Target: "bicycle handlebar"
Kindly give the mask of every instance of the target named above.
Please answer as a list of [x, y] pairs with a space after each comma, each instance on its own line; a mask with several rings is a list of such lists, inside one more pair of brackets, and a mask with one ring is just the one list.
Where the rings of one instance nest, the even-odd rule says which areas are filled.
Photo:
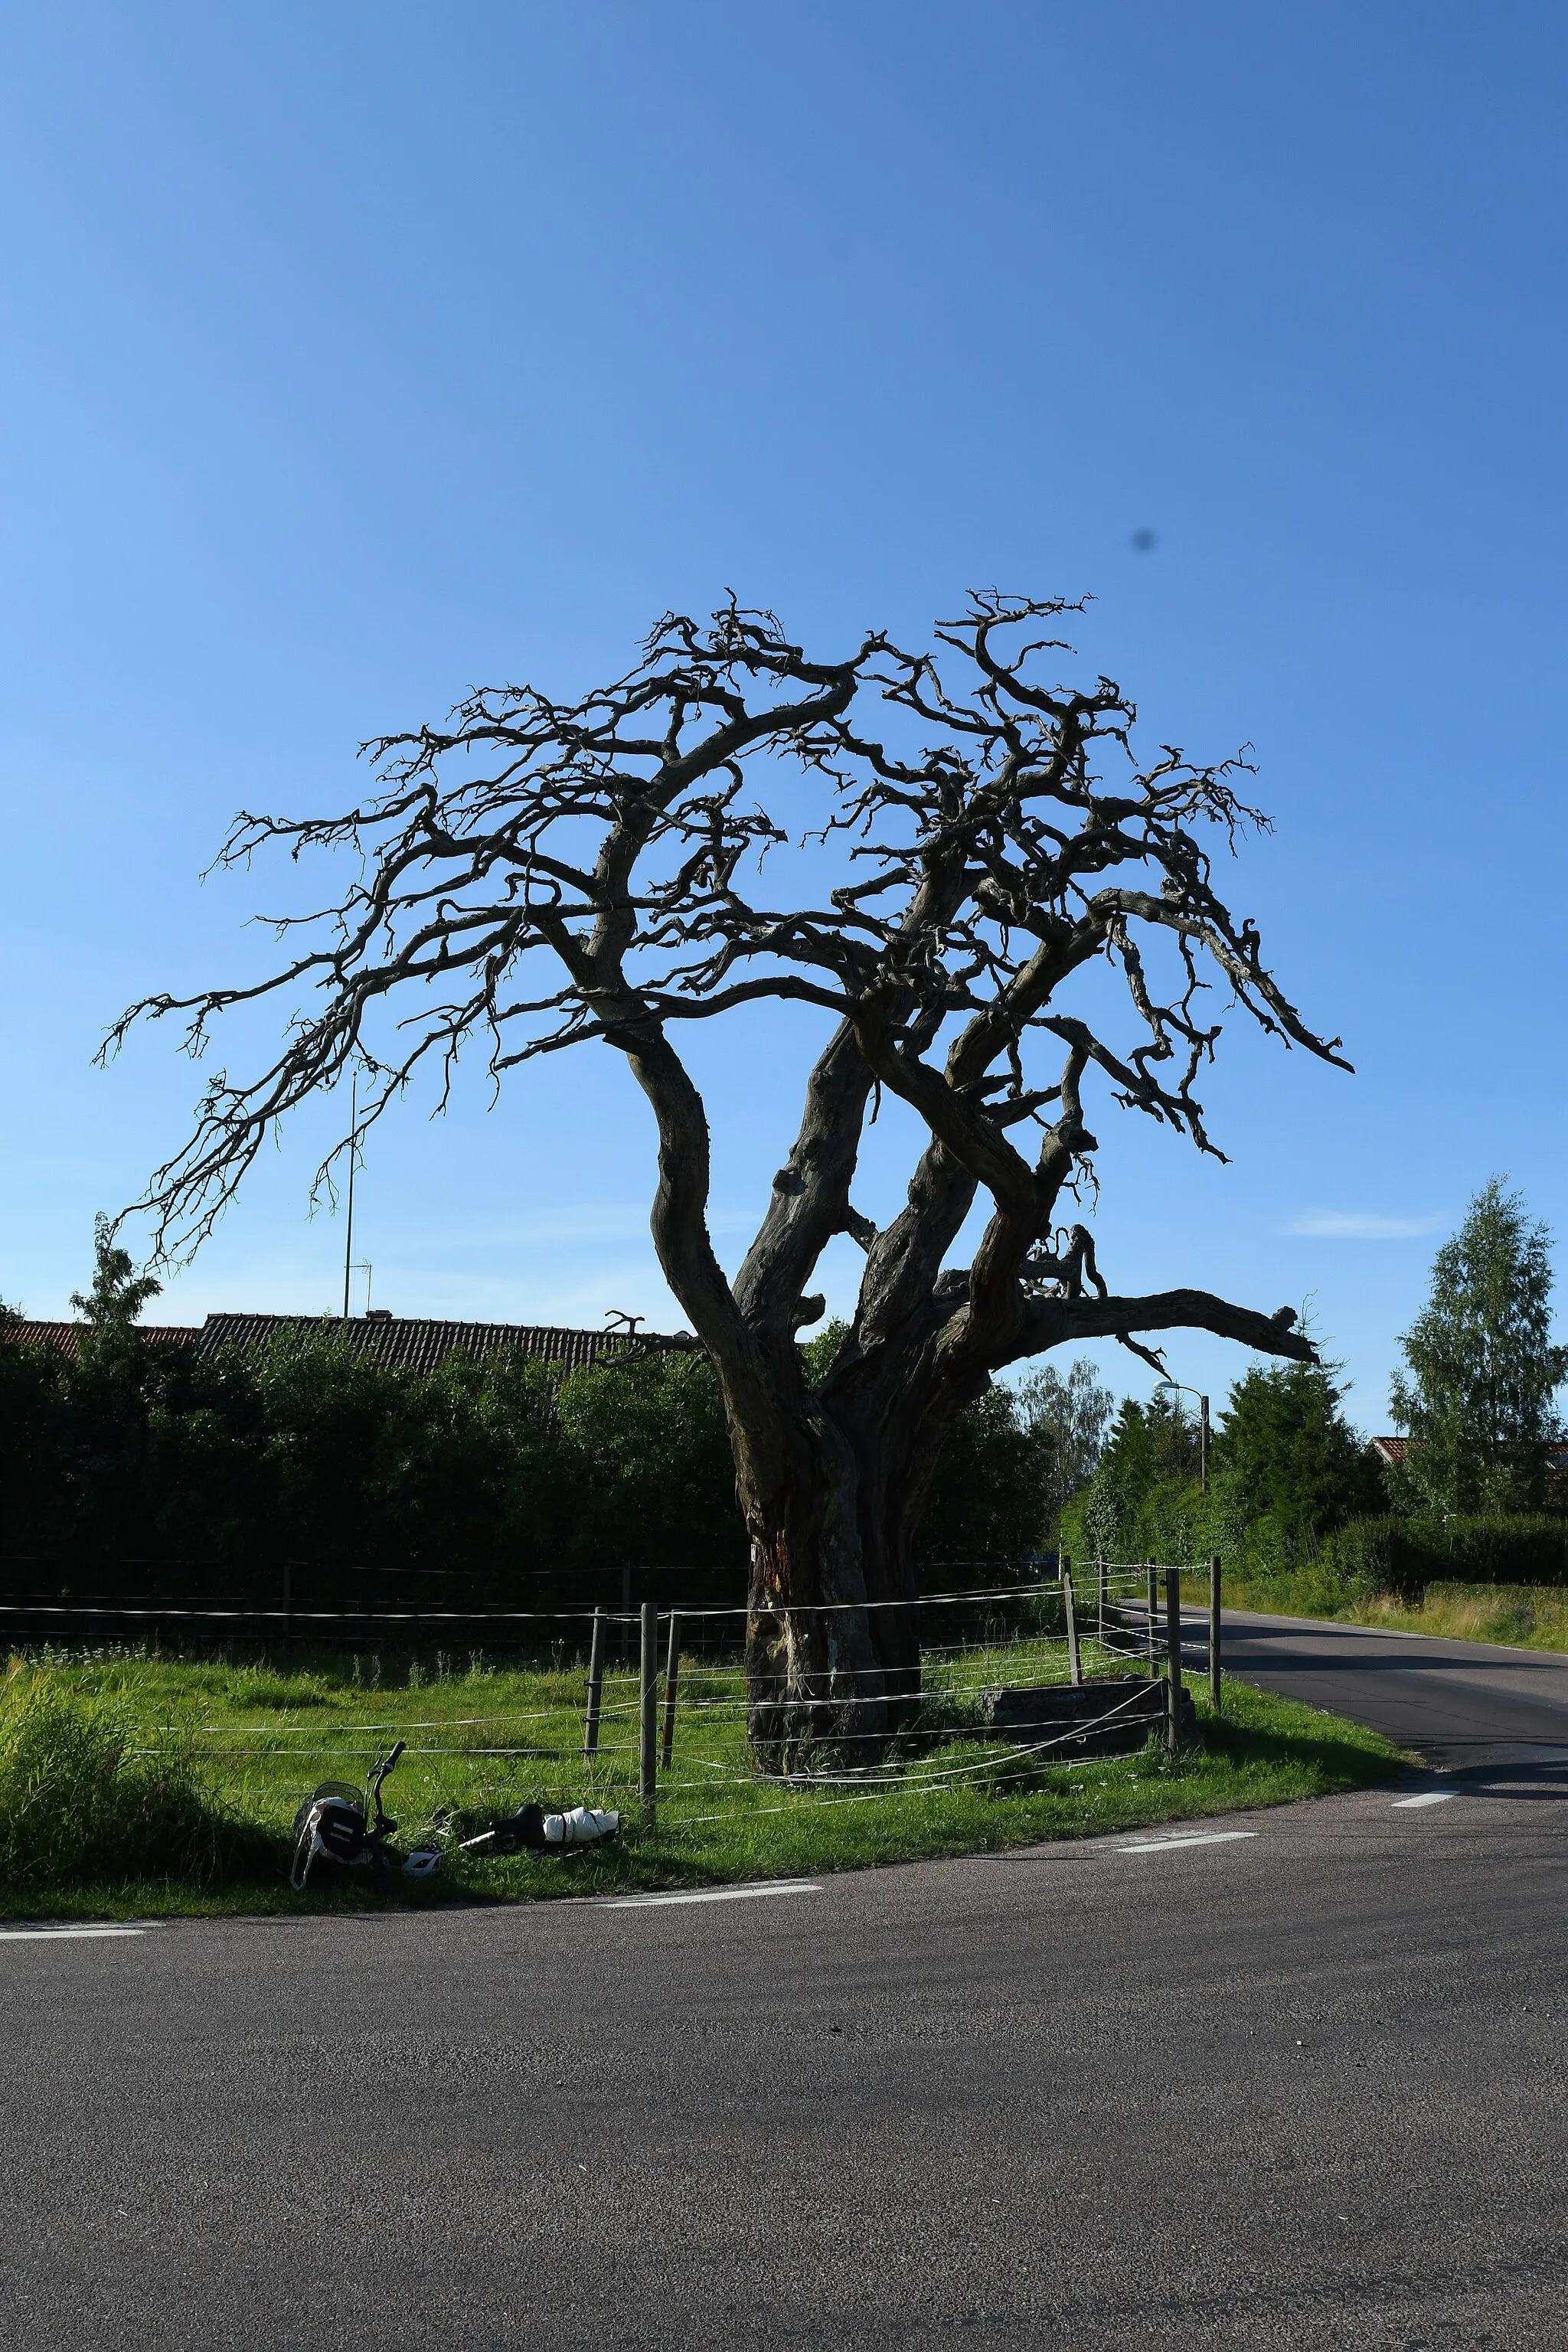
[[378, 1822], [385, 1819], [381, 1798], [381, 1790], [384, 1780], [406, 1749], [406, 1742], [400, 1738], [384, 1759], [371, 1770], [367, 1781], [367, 1791], [373, 1801]]

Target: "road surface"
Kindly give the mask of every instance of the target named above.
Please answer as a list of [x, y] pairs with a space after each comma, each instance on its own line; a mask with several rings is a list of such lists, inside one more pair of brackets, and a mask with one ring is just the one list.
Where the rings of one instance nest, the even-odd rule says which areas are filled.
[[[1452, 1766], [1539, 1748], [1543, 1758], [1559, 1748], [1568, 1760], [1568, 1656], [1308, 1620], [1226, 1612], [1223, 1619], [1223, 1655], [1226, 1668], [1277, 1692], [1363, 1722], [1435, 1763]], [[1200, 1664], [1206, 1651], [1206, 1612], [1184, 1611], [1184, 1648], [1190, 1666]]]
[[[1247, 2351], [1552, 2352], [1568, 2342], [1568, 2002], [1562, 1925], [1568, 1887], [1568, 1771], [1551, 1759], [1419, 1770], [1397, 1787], [1162, 1832], [838, 1877], [724, 1901], [560, 1904], [377, 1918], [182, 1923], [103, 1937], [0, 1935], [0, 2345], [47, 2352], [500, 2352], [500, 2347], [843, 2352], [849, 2347], [1051, 2347], [1051, 2352]], [[1395, 1673], [1311, 1631], [1311, 1666], [1263, 1630], [1258, 1669], [1317, 1698], [1314, 1673], [1401, 1695]], [[1489, 1672], [1405, 1666], [1469, 1706]]]

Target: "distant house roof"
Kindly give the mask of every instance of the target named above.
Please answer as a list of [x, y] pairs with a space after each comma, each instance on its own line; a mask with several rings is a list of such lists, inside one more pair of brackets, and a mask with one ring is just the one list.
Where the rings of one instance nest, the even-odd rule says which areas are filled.
[[[1401, 1436], [1375, 1436], [1367, 1441], [1367, 1449], [1384, 1463], [1392, 1465], [1402, 1462], [1415, 1441]], [[1548, 1468], [1554, 1475], [1568, 1471], [1568, 1444], [1547, 1447], [1545, 1458]]]
[[[75, 1359], [80, 1340], [89, 1327], [75, 1322], [23, 1319], [5, 1327], [12, 1338], [23, 1345], [50, 1347], [68, 1358]], [[202, 1337], [199, 1328], [184, 1327], [138, 1326], [147, 1339], [162, 1343], [196, 1345]]]
[[[285, 1330], [321, 1330], [387, 1368], [427, 1373], [455, 1351], [476, 1361], [506, 1349], [574, 1371], [613, 1360], [695, 1346], [689, 1336], [457, 1321], [376, 1313], [343, 1321], [335, 1316], [219, 1313], [209, 1315], [201, 1328], [138, 1326], [153, 1342], [191, 1345], [205, 1359], [221, 1349], [262, 1349]], [[25, 1344], [47, 1345], [73, 1359], [87, 1327], [79, 1323], [24, 1321], [14, 1327], [16, 1338]]]
[[225, 1347], [258, 1350], [286, 1329], [315, 1328], [347, 1343], [384, 1368], [429, 1372], [453, 1352], [479, 1360], [507, 1349], [574, 1371], [612, 1360], [693, 1345], [685, 1336], [459, 1321], [375, 1314], [342, 1320], [336, 1317], [226, 1314], [209, 1315], [197, 1340], [204, 1358]]

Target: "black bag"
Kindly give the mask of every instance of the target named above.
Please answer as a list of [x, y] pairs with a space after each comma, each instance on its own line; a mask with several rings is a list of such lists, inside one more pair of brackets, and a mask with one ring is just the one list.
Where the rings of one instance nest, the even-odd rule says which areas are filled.
[[528, 1802], [488, 1830], [462, 1842], [465, 1849], [492, 1855], [510, 1855], [525, 1851], [540, 1855], [572, 1852], [619, 1834], [620, 1814], [580, 1805], [563, 1812], [546, 1813], [537, 1802]]
[[293, 1864], [289, 1881], [297, 1890], [305, 1887], [315, 1862], [323, 1859], [342, 1866], [363, 1866], [372, 1858], [363, 1795], [347, 1783], [330, 1782], [321, 1784], [296, 1814], [293, 1831]]

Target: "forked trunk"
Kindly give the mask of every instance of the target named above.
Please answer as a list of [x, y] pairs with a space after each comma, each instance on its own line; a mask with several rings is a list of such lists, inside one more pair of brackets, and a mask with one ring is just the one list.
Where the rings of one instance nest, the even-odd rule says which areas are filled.
[[847, 1764], [875, 1763], [892, 1734], [909, 1721], [921, 1687], [914, 1538], [929, 1478], [889, 1479], [887, 1436], [840, 1426], [814, 1396], [778, 1442], [757, 1446], [740, 1439], [738, 1489], [752, 1542], [746, 1652], [749, 1737], [757, 1760], [767, 1770], [787, 1772], [834, 1758]]
[[830, 1423], [804, 1417], [785, 1433], [783, 1446], [766, 1446], [766, 1472], [759, 1477], [758, 1448], [741, 1444], [738, 1490], [752, 1541], [746, 1650], [749, 1737], [757, 1760], [766, 1770], [790, 1771], [829, 1754], [851, 1761], [874, 1752], [887, 1736], [886, 1691], [867, 1601], [857, 1520], [855, 1460]]

